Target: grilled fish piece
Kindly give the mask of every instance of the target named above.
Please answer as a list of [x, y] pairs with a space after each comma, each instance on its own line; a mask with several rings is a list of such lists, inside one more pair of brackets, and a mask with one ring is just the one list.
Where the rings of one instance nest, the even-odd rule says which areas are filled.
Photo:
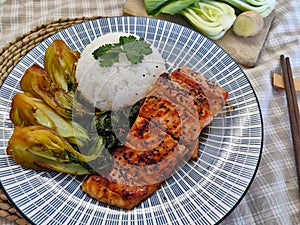
[[125, 209], [130, 209], [134, 207], [153, 193], [155, 192], [160, 185], [160, 183], [151, 185], [140, 186], [128, 185], [121, 184], [112, 180], [108, 177], [99, 175], [98, 174], [94, 174], [89, 176], [88, 180], [85, 180], [82, 186], [82, 190], [87, 193], [92, 197], [100, 201], [101, 202], [106, 203], [110, 205]]
[[83, 191], [101, 202], [126, 209], [130, 209], [134, 207], [157, 190], [163, 181], [172, 175], [175, 170], [190, 159], [198, 156], [198, 137], [202, 129], [211, 122], [212, 118], [221, 110], [229, 94], [224, 90], [193, 71], [186, 67], [182, 67], [170, 74], [164, 73], [158, 78], [153, 90], [149, 93], [139, 111], [139, 115], [130, 130], [126, 138], [124, 146], [117, 148], [112, 154], [114, 161], [112, 167], [103, 172], [89, 176], [83, 183], [82, 187]]
[[197, 138], [199, 131], [199, 126], [194, 126], [196, 125], [192, 123], [198, 123], [199, 120], [198, 117], [192, 114], [188, 111], [183, 106], [176, 103], [172, 100], [165, 98], [167, 97], [158, 96], [162, 94], [153, 92], [152, 91], [151, 96], [147, 97], [140, 109], [139, 116], [149, 119], [153, 123], [155, 124], [163, 130], [170, 134], [174, 139], [183, 141], [184, 139], [188, 144], [191, 140], [187, 140], [182, 137], [184, 135], [189, 135], [191, 139], [195, 140]]
[[[173, 79], [170, 74], [165, 73], [160, 76], [155, 84], [155, 87], [149, 95], [158, 96], [166, 99], [174, 105], [179, 113], [182, 114], [181, 112], [188, 113], [195, 118], [193, 126], [196, 127], [196, 123], [199, 127], [198, 131], [211, 122], [212, 118], [212, 114], [210, 108], [209, 102], [205, 96], [201, 93], [197, 93], [197, 91], [192, 86], [188, 89], [184, 86], [177, 82], [177, 80]], [[186, 117], [184, 115], [180, 115], [182, 119]]]
[[213, 116], [214, 116], [220, 112], [225, 104], [226, 101], [228, 97], [228, 92], [224, 89], [215, 83], [207, 79], [203, 76], [202, 76], [197, 72], [186, 66], [183, 66], [178, 69], [174, 71], [171, 73], [171, 77], [176, 79], [177, 81], [175, 82], [181, 83], [181, 85], [186, 87], [188, 86], [192, 87], [197, 90], [201, 93], [203, 93], [209, 103], [209, 108]]
[[100, 201], [126, 209], [130, 209], [139, 204], [144, 199], [153, 193], [161, 184], [161, 183], [171, 175], [179, 164], [184, 163], [185, 156], [190, 150], [181, 145], [168, 134], [155, 126], [150, 128], [148, 120], [139, 116], [131, 131], [128, 135], [128, 139], [132, 138], [137, 140], [125, 144], [125, 146], [117, 148], [112, 154], [114, 160], [112, 168], [99, 174], [92, 175], [82, 184], [82, 190]]

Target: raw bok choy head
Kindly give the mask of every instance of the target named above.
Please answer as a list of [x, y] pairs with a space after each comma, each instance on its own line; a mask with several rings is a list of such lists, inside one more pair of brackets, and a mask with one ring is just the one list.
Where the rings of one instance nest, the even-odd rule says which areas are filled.
[[237, 9], [237, 11], [243, 12], [246, 11], [254, 11], [261, 15], [262, 17], [266, 17], [271, 14], [271, 13], [274, 9], [275, 8], [276, 0], [219, 0], [217, 1], [225, 2]]
[[227, 4], [220, 2], [205, 0], [203, 0], [185, 8], [177, 13], [184, 17], [188, 21], [199, 31], [206, 36], [212, 40], [216, 40], [222, 37], [226, 32], [233, 24], [236, 18], [235, 10]]
[[233, 24], [236, 18], [235, 9], [228, 4], [212, 0], [196, 0], [162, 1], [144, 0], [145, 5], [147, 13], [155, 16], [162, 13], [173, 15], [178, 14], [182, 16], [186, 20], [196, 29], [209, 38], [215, 40], [221, 38], [225, 33]]
[[148, 14], [149, 15], [157, 16], [158, 15], [161, 13], [165, 13], [167, 14], [174, 15], [185, 8], [190, 5], [198, 2], [200, 0], [179, 0], [175, 1], [171, 0], [144, 0], [145, 7]]

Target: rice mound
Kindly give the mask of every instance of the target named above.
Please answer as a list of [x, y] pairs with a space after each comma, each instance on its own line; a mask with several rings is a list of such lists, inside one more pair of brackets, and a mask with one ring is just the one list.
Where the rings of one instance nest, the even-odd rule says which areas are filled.
[[162, 73], [166, 71], [165, 62], [157, 49], [152, 46], [152, 54], [144, 56], [144, 60], [140, 63], [134, 64], [128, 61], [126, 55], [123, 53], [120, 54], [119, 62], [114, 63], [111, 67], [101, 67], [96, 59], [92, 56], [92, 52], [104, 44], [113, 43], [119, 43], [119, 36], [128, 36], [133, 34], [118, 32], [107, 34], [93, 40], [83, 51], [77, 64], [76, 73], [76, 78], [78, 85], [78, 89], [87, 100], [100, 110], [120, 109], [133, 104], [147, 95], [153, 86], [158, 76]]

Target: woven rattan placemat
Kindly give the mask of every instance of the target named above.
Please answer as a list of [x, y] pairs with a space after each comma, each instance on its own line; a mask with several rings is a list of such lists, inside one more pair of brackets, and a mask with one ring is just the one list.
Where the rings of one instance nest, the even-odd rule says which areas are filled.
[[[56, 20], [49, 23], [38, 26], [29, 32], [21, 36], [17, 37], [14, 41], [7, 44], [0, 50], [0, 86], [5, 79], [20, 60], [24, 56], [33, 48], [39, 43], [48, 37], [57, 32], [72, 25], [80, 23], [89, 20], [100, 18], [100, 16], [94, 16], [92, 17], [70, 18]], [[9, 221], [14, 222], [21, 225], [30, 224], [29, 222], [20, 215], [10, 202], [3, 192], [0, 186], [0, 217], [4, 217]]]

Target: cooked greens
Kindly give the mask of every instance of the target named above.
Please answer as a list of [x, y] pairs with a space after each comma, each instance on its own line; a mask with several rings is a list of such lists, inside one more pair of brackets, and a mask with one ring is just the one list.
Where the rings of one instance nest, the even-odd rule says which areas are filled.
[[39, 98], [43, 100], [54, 110], [60, 115], [70, 121], [74, 115], [80, 115], [84, 114], [89, 113], [86, 101], [81, 100], [80, 103], [76, 97], [75, 92], [66, 92], [62, 89], [57, 86], [55, 82], [51, 79], [48, 72], [44, 69], [38, 65], [34, 64], [26, 70], [20, 82], [20, 86], [23, 91], [31, 93], [34, 97]]
[[26, 93], [17, 93], [13, 98], [11, 106], [10, 117], [11, 120], [15, 126], [26, 127], [26, 126], [39, 125], [45, 126], [54, 130], [60, 135], [68, 140], [70, 143], [81, 146], [87, 141], [90, 140], [86, 129], [81, 126], [77, 123], [72, 121], [67, 121], [57, 113], [42, 100], [34, 97], [30, 93], [24, 92]]
[[102, 171], [112, 165], [112, 157], [109, 153], [104, 144], [107, 138], [100, 135], [96, 132], [95, 115], [94, 109], [76, 90], [75, 71], [76, 63], [81, 53], [71, 50], [62, 40], [56, 40], [47, 48], [44, 63], [45, 69], [37, 65], [33, 65], [27, 69], [20, 82], [20, 86], [24, 93], [17, 93], [12, 100], [10, 114], [10, 118], [15, 126], [14, 131], [9, 141], [7, 148], [7, 153], [11, 155], [16, 162], [25, 167], [33, 169], [46, 171], [50, 170], [77, 175], [83, 175]]
[[133, 105], [121, 110], [111, 111], [113, 110], [101, 111], [97, 111], [94, 120], [96, 128], [98, 134], [103, 137], [105, 146], [109, 152], [113, 151], [116, 147], [121, 146], [124, 144], [125, 137], [127, 134], [131, 126], [135, 120], [137, 115], [138, 115], [139, 109], [142, 104], [144, 100], [144, 98]]
[[[111, 160], [111, 156], [107, 154], [103, 155], [103, 146], [101, 137], [92, 140], [93, 143], [87, 142], [89, 150], [88, 154], [84, 155], [77, 151], [63, 138], [56, 132], [48, 127], [36, 125], [36, 126], [21, 127], [17, 126], [15, 128], [11, 138], [8, 143], [7, 154], [12, 155], [15, 161], [21, 165], [28, 168], [40, 171], [48, 171], [52, 170], [75, 175], [83, 175], [104, 169], [110, 165]], [[84, 145], [83, 149], [87, 147]]]
[[54, 40], [52, 44], [48, 47], [45, 53], [44, 64], [45, 69], [48, 73], [53, 81], [55, 82], [57, 87], [67, 92], [76, 90], [76, 84], [75, 73], [76, 63], [80, 57], [80, 53], [72, 50], [67, 46], [63, 40]]
[[[15, 126], [14, 131], [9, 141], [7, 148], [7, 153], [12, 156], [16, 162], [25, 167], [41, 171], [54, 171], [77, 175], [83, 175], [93, 173], [99, 173], [111, 166], [113, 162], [110, 152], [117, 147], [123, 145], [126, 135], [135, 119], [142, 101], [138, 102], [134, 105], [121, 110], [113, 111], [100, 111], [88, 104], [84, 98], [73, 89], [75, 82], [72, 77], [77, 54], [71, 50], [61, 41], [56, 41], [46, 50], [47, 66], [45, 69], [35, 64], [27, 69], [20, 82], [20, 86], [23, 92], [16, 94], [12, 100], [10, 114], [10, 118]], [[132, 44], [132, 38], [127, 39], [122, 39], [122, 44], [129, 43], [122, 47], [124, 51], [129, 52], [134, 55], [131, 47], [135, 49]], [[53, 68], [51, 63], [57, 63]], [[59, 65], [57, 61], [60, 60]]]

